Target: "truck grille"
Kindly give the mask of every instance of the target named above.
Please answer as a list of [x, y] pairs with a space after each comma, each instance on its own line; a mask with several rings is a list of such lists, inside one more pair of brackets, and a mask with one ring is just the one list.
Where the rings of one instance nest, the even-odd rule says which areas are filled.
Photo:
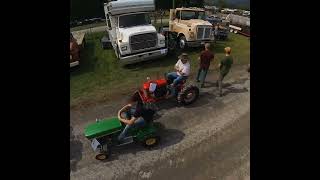
[[131, 50], [135, 51], [150, 48], [155, 47], [157, 44], [157, 34], [155, 33], [148, 33], [144, 34], [134, 35], [130, 37], [130, 44]]
[[197, 37], [198, 41], [200, 39], [208, 39], [210, 38], [211, 30], [212, 32], [212, 27], [208, 26], [198, 26], [197, 31]]

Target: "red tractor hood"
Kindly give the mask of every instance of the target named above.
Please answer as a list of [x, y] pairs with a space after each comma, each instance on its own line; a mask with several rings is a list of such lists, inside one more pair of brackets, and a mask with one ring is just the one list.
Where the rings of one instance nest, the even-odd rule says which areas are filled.
[[158, 87], [166, 86], [167, 84], [167, 83], [166, 79], [160, 79], [156, 80], [150, 80], [144, 83], [143, 85], [143, 89], [148, 90], [150, 86], [150, 83], [156, 83], [157, 84], [157, 88]]

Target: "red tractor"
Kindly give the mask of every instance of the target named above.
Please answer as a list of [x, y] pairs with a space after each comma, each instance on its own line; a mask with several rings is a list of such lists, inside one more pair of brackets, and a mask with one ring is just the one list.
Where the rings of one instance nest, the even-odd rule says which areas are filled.
[[[143, 83], [142, 87], [138, 92], [142, 100], [145, 104], [152, 104], [159, 101], [167, 99], [171, 97], [176, 97], [178, 103], [183, 105], [187, 105], [192, 103], [198, 98], [199, 94], [199, 89], [197, 86], [191, 85], [186, 85], [186, 80], [184, 80], [176, 85], [177, 86], [173, 87], [170, 85], [172, 82], [171, 80], [164, 78], [155, 80], [151, 80], [148, 78], [147, 82]], [[175, 88], [175, 94], [172, 94], [173, 90], [172, 88]]]

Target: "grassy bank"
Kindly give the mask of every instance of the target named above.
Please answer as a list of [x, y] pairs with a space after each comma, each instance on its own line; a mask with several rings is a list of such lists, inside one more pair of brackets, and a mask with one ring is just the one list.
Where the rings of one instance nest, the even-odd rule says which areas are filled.
[[[134, 89], [138, 88], [147, 77], [155, 78], [163, 76], [163, 72], [168, 72], [173, 70], [173, 67], [177, 60], [177, 56], [174, 55], [150, 61], [140, 63], [126, 67], [121, 67], [118, 63], [115, 55], [113, 49], [103, 50], [99, 41], [105, 33], [99, 33], [89, 34], [87, 37], [87, 43], [85, 48], [82, 53], [81, 66], [71, 70], [70, 75], [70, 102], [71, 108], [102, 102], [109, 101], [115, 96], [126, 96], [131, 93]], [[247, 64], [250, 60], [250, 42], [248, 38], [240, 35], [230, 34], [228, 40], [219, 42], [211, 49], [216, 53], [215, 60], [211, 68], [212, 69], [224, 55], [223, 51], [224, 47], [229, 46], [233, 49], [232, 53], [236, 64]], [[192, 72], [192, 76], [194, 76], [198, 65], [197, 58], [202, 48], [196, 48], [185, 51], [190, 54]]]

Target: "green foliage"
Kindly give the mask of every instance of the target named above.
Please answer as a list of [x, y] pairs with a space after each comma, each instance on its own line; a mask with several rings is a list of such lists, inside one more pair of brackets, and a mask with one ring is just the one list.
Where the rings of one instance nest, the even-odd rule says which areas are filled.
[[70, 19], [71, 21], [76, 20], [82, 20], [87, 18], [104, 17], [103, 2], [102, 0], [71, 0], [70, 5]]
[[225, 0], [217, 0], [218, 2], [217, 3], [219, 8], [225, 8], [226, 7], [226, 3]]
[[[98, 17], [104, 17], [104, 12], [103, 3], [108, 2], [105, 0], [71, 0], [70, 5], [71, 9], [70, 10], [70, 21], [87, 19]], [[182, 6], [187, 7], [191, 6], [196, 7], [203, 7], [204, 5], [204, 0], [174, 0], [175, 2], [175, 7], [180, 7]], [[160, 9], [167, 10], [173, 7], [173, 0], [155, 0], [156, 8], [158, 10]]]

